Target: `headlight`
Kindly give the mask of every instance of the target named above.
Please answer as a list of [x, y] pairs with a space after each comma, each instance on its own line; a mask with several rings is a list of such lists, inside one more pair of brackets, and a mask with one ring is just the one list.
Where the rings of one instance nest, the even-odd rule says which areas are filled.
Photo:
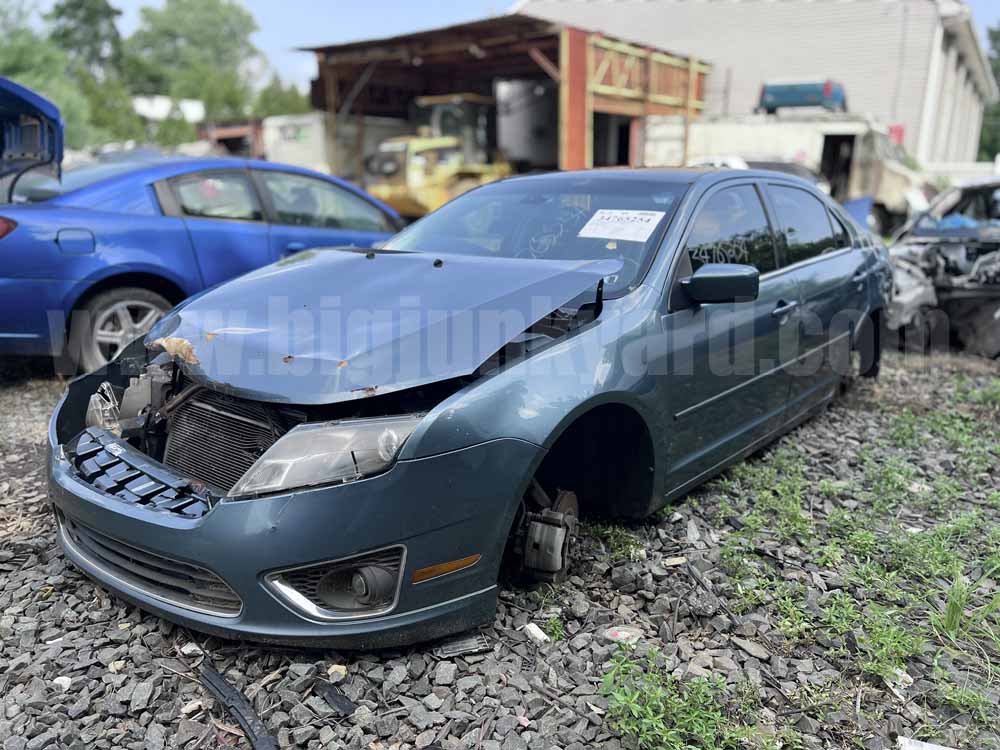
[[229, 497], [269, 493], [278, 491], [354, 480], [382, 472], [392, 465], [404, 443], [424, 416], [420, 414], [391, 417], [344, 420], [300, 425], [283, 436], [262, 455], [230, 490]]

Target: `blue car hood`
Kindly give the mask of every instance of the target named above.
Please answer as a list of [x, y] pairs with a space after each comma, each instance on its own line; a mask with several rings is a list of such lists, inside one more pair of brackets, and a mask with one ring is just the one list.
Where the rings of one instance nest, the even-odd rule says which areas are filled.
[[[51, 164], [57, 177], [63, 156], [63, 125], [59, 110], [54, 104], [32, 91], [4, 77], [0, 77], [0, 128], [3, 137], [0, 155], [0, 178], [19, 172], [30, 166], [40, 164]], [[1, 203], [7, 196], [0, 196]]]
[[301, 404], [326, 404], [377, 395], [473, 373], [480, 365], [552, 311], [584, 295], [596, 295], [599, 282], [622, 267], [618, 260], [560, 261], [341, 249], [326, 249], [303, 252], [208, 291], [176, 308], [150, 331], [145, 340], [148, 349], [168, 351], [190, 379], [213, 389], [255, 400]]

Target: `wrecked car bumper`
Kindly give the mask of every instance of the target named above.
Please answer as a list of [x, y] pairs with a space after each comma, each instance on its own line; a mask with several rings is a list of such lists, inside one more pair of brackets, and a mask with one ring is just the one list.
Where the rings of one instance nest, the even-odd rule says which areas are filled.
[[[237, 639], [361, 649], [386, 647], [448, 635], [492, 620], [495, 607], [497, 575], [509, 529], [523, 488], [502, 478], [526, 476], [541, 448], [522, 440], [498, 440], [427, 458], [400, 461], [385, 474], [350, 483], [253, 499], [221, 501], [201, 517], [192, 519], [128, 503], [89, 484], [66, 455], [55, 434], [63, 399], [50, 424], [49, 493], [56, 514], [59, 541], [68, 558], [84, 572], [128, 601], [167, 619], [204, 632]], [[386, 549], [401, 550], [398, 590], [391, 606], [372, 616], [328, 617], [286, 588], [288, 581], [274, 573]], [[456, 560], [473, 561], [455, 572], [427, 576], [430, 567]], [[172, 470], [154, 462], [156, 472]]]

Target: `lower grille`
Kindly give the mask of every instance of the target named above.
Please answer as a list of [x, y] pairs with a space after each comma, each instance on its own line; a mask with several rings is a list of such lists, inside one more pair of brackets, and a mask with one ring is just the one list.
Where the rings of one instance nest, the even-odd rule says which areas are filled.
[[211, 391], [203, 390], [178, 407], [171, 420], [163, 462], [185, 475], [226, 491], [230, 490], [261, 455], [295, 424], [305, 420], [305, 415], [266, 404], [231, 397]]
[[90, 529], [61, 514], [59, 520], [64, 537], [84, 557], [118, 580], [151, 596], [187, 609], [227, 617], [237, 616], [243, 607], [239, 596], [217, 575], [201, 567], [162, 556], [113, 539]]

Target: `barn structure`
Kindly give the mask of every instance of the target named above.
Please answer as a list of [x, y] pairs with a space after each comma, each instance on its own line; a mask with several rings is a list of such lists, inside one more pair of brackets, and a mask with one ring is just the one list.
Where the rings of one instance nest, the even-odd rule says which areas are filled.
[[526, 167], [574, 169], [615, 164], [640, 165], [643, 152], [644, 117], [651, 115], [685, 115], [691, 119], [703, 110], [709, 65], [700, 60], [576, 27], [515, 13], [467, 23], [392, 37], [310, 48], [317, 58], [319, 74], [311, 89], [314, 106], [327, 112], [327, 139], [335, 143], [337, 125], [349, 119], [361, 123], [368, 117], [409, 119], [416, 98], [460, 92], [497, 97], [500, 143], [529, 154]]

